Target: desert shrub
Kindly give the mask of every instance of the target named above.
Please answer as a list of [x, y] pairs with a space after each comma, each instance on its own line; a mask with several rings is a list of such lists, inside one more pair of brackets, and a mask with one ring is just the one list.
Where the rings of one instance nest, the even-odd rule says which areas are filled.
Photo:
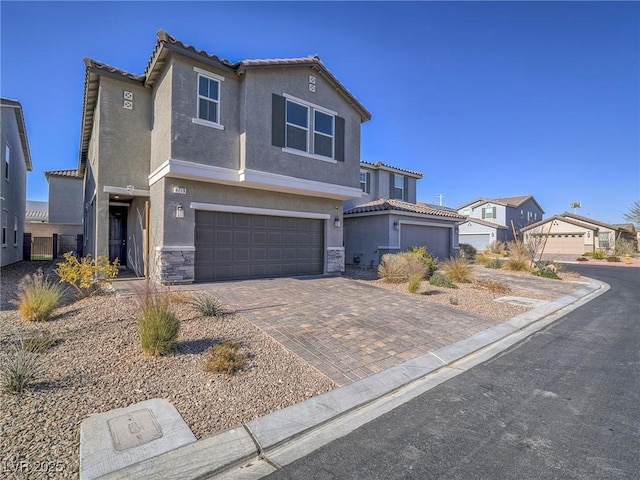
[[400, 283], [408, 281], [410, 275], [420, 275], [422, 279], [427, 275], [428, 269], [422, 256], [418, 254], [410, 252], [403, 252], [396, 254], [387, 254], [383, 255], [380, 265], [378, 267], [378, 273], [379, 277], [390, 283]]
[[611, 255], [606, 258], [607, 262], [621, 262], [621, 258], [620, 257], [615, 255]]
[[495, 256], [482, 252], [477, 252], [475, 256], [475, 258], [474, 262], [477, 264], [486, 266], [490, 261], [496, 258]]
[[24, 277], [18, 287], [18, 311], [22, 318], [29, 321], [45, 321], [49, 319], [54, 309], [59, 305], [63, 291], [62, 287], [58, 284], [50, 281], [46, 278], [41, 269], [35, 273]]
[[58, 264], [58, 266], [54, 271], [60, 277], [60, 281], [68, 284], [74, 287], [81, 296], [86, 296], [92, 294], [102, 284], [110, 282], [117, 277], [119, 260], [117, 259], [111, 264], [106, 256], [99, 256], [94, 259], [89, 255], [80, 259], [70, 253], [65, 253], [64, 256], [65, 261]]
[[180, 326], [179, 320], [171, 309], [168, 296], [157, 294], [147, 291], [145, 296], [139, 296], [138, 328], [141, 342], [141, 346], [144, 352], [153, 356], [158, 356], [168, 353], [176, 344]]
[[485, 265], [486, 268], [495, 269], [501, 269], [504, 263], [497, 258], [495, 257], [490, 259], [489, 259], [487, 263]]
[[224, 304], [214, 297], [206, 293], [202, 292], [194, 295], [187, 301], [188, 305], [197, 312], [204, 316], [220, 317], [229, 313]]
[[470, 262], [474, 262], [476, 258], [477, 252], [476, 248], [469, 244], [464, 243], [460, 243], [462, 244], [459, 244], [460, 250], [460, 256]]
[[50, 332], [44, 330], [42, 331], [37, 331], [31, 336], [24, 338], [23, 343], [23, 348], [30, 353], [44, 353], [62, 341], [58, 338], [52, 336]]
[[424, 278], [418, 274], [411, 274], [409, 277], [408, 289], [409, 293], [415, 293], [419, 290], [421, 282]]
[[247, 360], [246, 355], [240, 352], [238, 343], [231, 341], [225, 341], [224, 343], [210, 347], [207, 352], [204, 361], [203, 367], [205, 371], [224, 374], [232, 375], [246, 366]]
[[607, 253], [606, 251], [602, 249], [599, 249], [594, 252], [593, 253], [593, 258], [595, 259], [602, 260], [606, 258], [607, 257]]
[[504, 294], [509, 292], [509, 288], [505, 285], [497, 281], [493, 280], [479, 280], [477, 283], [480, 287], [484, 288], [494, 293]]
[[433, 255], [429, 253], [425, 247], [418, 247], [414, 246], [409, 249], [410, 253], [418, 255], [422, 260], [424, 264], [427, 269], [427, 272], [423, 278], [427, 279], [434, 273], [437, 268], [438, 264], [438, 259], [433, 257]]
[[0, 356], [0, 385], [3, 391], [8, 393], [17, 394], [22, 392], [37, 381], [44, 371], [44, 367], [40, 357], [37, 353], [30, 352], [26, 349], [23, 340], [18, 343], [11, 346], [9, 350]]
[[583, 256], [576, 258], [576, 261], [582, 262], [584, 261], [588, 261], [588, 258], [587, 258]]
[[451, 258], [442, 263], [440, 268], [444, 274], [454, 282], [459, 283], [470, 283], [474, 278], [474, 273], [468, 261], [459, 257], [457, 258]]
[[524, 257], [528, 258], [528, 259], [533, 261], [534, 255], [530, 248], [528, 244], [518, 241], [514, 241], [516, 242], [511, 242], [507, 243], [507, 251], [509, 256]]
[[508, 259], [504, 263], [503, 268], [507, 270], [514, 271], [531, 271], [531, 259], [527, 253], [514, 251], [510, 255]]
[[632, 255], [636, 252], [637, 248], [637, 244], [632, 240], [619, 238], [615, 241], [614, 250], [614, 254], [619, 256], [628, 255]]
[[504, 242], [498, 240], [494, 240], [487, 246], [486, 251], [493, 254], [498, 255], [504, 255], [507, 249], [507, 244]]
[[173, 304], [187, 304], [193, 299], [192, 295], [186, 292], [182, 291], [170, 291], [168, 294], [170, 302]]
[[436, 272], [430, 277], [429, 283], [434, 286], [456, 289], [458, 288], [453, 281], [444, 274], [440, 272]]
[[557, 273], [558, 270], [554, 263], [549, 263], [539, 262], [536, 266], [532, 273], [537, 276], [553, 279], [560, 280], [560, 278]]

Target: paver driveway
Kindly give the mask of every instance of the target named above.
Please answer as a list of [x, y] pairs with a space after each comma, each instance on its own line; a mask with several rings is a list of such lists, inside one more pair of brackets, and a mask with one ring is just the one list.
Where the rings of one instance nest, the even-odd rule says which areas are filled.
[[310, 278], [285, 278], [201, 284], [197, 288], [210, 292], [278, 341], [289, 350], [297, 354], [341, 386], [474, 334], [499, 322], [485, 317], [470, 314], [437, 304], [427, 304], [418, 297], [400, 294], [343, 277], [314, 277]]

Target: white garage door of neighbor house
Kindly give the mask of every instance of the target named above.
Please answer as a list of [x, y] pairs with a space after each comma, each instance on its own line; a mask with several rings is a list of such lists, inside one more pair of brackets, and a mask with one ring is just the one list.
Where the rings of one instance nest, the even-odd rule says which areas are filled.
[[549, 254], [572, 254], [581, 255], [584, 251], [584, 241], [583, 234], [558, 234], [556, 235], [550, 235], [547, 240], [544, 250], [544, 253]]
[[324, 269], [324, 220], [304, 218], [295, 218], [197, 210], [195, 230], [195, 281], [211, 281], [316, 274], [322, 274]]
[[425, 246], [430, 253], [440, 259], [446, 259], [450, 257], [451, 237], [451, 229], [443, 227], [401, 224], [400, 227], [400, 236], [401, 250], [406, 250], [413, 246]]
[[491, 238], [489, 233], [483, 234], [478, 233], [472, 234], [467, 234], [459, 233], [459, 242], [460, 244], [464, 243], [472, 246], [478, 251], [483, 251], [491, 242]]

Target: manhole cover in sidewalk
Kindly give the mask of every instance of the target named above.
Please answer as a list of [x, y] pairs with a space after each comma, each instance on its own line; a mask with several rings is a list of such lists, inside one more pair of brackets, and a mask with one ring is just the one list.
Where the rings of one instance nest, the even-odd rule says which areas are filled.
[[543, 305], [547, 303], [547, 301], [543, 300], [527, 298], [528, 297], [522, 297], [507, 296], [503, 297], [495, 298], [495, 301], [521, 306], [530, 307], [537, 307]]
[[115, 418], [108, 420], [108, 427], [116, 450], [121, 451], [135, 447], [144, 444], [162, 437], [163, 433], [161, 428], [158, 424], [153, 413], [150, 409], [143, 409], [134, 411], [128, 414], [119, 416]]

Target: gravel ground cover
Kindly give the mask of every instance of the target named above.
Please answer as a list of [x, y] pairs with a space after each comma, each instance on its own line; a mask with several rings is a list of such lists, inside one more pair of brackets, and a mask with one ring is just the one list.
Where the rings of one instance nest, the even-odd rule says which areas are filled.
[[[172, 354], [157, 358], [145, 356], [140, 349], [137, 331], [135, 298], [105, 293], [73, 302], [69, 301], [56, 311], [52, 320], [41, 323], [29, 323], [20, 319], [13, 304], [20, 279], [43, 264], [21, 262], [2, 269], [0, 353], [5, 352], [16, 339], [31, 336], [40, 331], [47, 331], [60, 342], [41, 356], [46, 368], [43, 378], [33, 389], [20, 395], [0, 394], [0, 447], [3, 476], [7, 478], [77, 478], [79, 466], [79, 429], [81, 421], [89, 415], [153, 398], [165, 398], [174, 404], [194, 433], [199, 438], [299, 402], [335, 388], [334, 383], [239, 315], [229, 315], [219, 319], [200, 316], [183, 303], [174, 303], [175, 310], [181, 320], [179, 344]], [[511, 288], [503, 282], [504, 290], [493, 291], [485, 284], [463, 284], [455, 290], [432, 286], [422, 281], [418, 295], [424, 302], [436, 302], [498, 320], [505, 320], [529, 308], [495, 302], [494, 297], [507, 295], [543, 299], [550, 299], [539, 293]], [[235, 377], [203, 372], [202, 362], [208, 347], [225, 340], [236, 340], [249, 358], [249, 366]], [[391, 284], [375, 279], [375, 271], [349, 270], [347, 276], [408, 295], [406, 284]]]

